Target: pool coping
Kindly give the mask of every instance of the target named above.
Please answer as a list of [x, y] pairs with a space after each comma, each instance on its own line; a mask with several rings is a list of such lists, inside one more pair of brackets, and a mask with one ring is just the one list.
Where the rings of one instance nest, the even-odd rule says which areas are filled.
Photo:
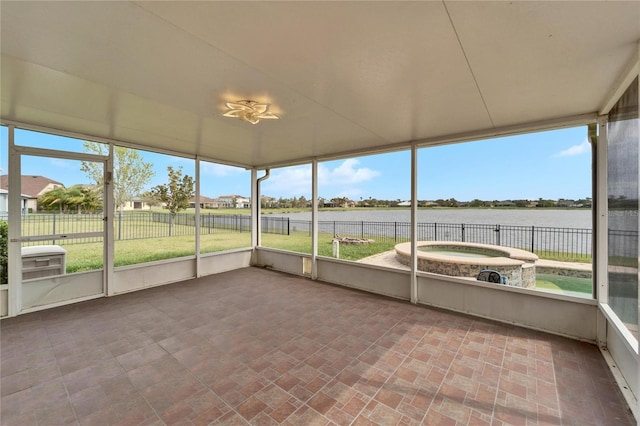
[[[537, 255], [520, 249], [494, 245], [462, 242], [432, 241], [417, 241], [417, 247], [440, 246], [452, 246], [474, 248], [481, 246], [493, 251], [506, 254], [504, 257], [492, 257], [482, 258], [482, 263], [488, 266], [496, 265], [509, 266], [518, 266], [527, 263], [535, 264], [538, 259]], [[438, 253], [428, 253], [428, 259], [436, 259], [440, 261], [469, 265], [478, 263], [478, 258], [466, 258], [462, 257], [445, 255]], [[412, 242], [398, 243], [395, 247], [396, 254], [411, 257]], [[418, 251], [418, 258], [425, 258]]]

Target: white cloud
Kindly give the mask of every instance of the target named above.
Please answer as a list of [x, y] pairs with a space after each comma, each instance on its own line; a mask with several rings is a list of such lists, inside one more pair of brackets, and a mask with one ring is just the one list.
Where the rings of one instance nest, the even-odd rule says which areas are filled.
[[264, 180], [262, 194], [276, 197], [283, 196], [288, 197], [292, 196], [309, 195], [311, 192], [311, 167], [307, 165], [303, 166], [298, 166], [281, 169], [272, 170], [270, 178], [265, 181]]
[[554, 157], [562, 157], [575, 156], [591, 152], [591, 148], [590, 144], [586, 138], [581, 144], [574, 145], [566, 149], [555, 154]]
[[51, 165], [55, 168], [64, 168], [68, 169], [72, 168], [77, 167], [77, 163], [67, 160], [59, 159], [55, 158], [51, 158], [50, 161]]
[[[332, 169], [323, 164], [318, 164], [318, 181], [320, 193], [331, 192], [331, 197], [338, 196], [356, 197], [361, 195], [362, 191], [353, 185], [368, 181], [380, 175], [380, 172], [364, 167], [358, 167], [360, 161], [356, 159], [346, 159]], [[270, 178], [264, 182], [262, 194], [274, 196], [282, 195], [286, 197], [303, 195], [310, 196], [311, 192], [311, 169], [308, 165], [273, 170]], [[345, 188], [345, 184], [351, 186]]]
[[368, 181], [380, 175], [380, 172], [364, 167], [356, 167], [361, 163], [356, 159], [347, 159], [332, 170], [320, 165], [318, 171], [320, 185], [351, 185]]
[[214, 163], [205, 162], [201, 162], [200, 165], [201, 173], [206, 175], [221, 176], [227, 176], [241, 173], [245, 171], [244, 169], [237, 167]]

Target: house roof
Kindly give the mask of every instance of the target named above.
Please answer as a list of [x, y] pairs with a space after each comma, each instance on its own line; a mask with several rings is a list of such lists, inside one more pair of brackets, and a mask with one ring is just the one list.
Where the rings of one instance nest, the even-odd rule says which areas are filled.
[[[200, 203], [212, 203], [216, 201], [214, 199], [200, 195]], [[188, 202], [195, 203], [195, 197], [192, 197]]]
[[[56, 181], [43, 176], [35, 175], [21, 175], [21, 190], [23, 195], [26, 195], [31, 198], [37, 198], [49, 184], [53, 184], [57, 186], [65, 186], [60, 182]], [[0, 178], [0, 188], [4, 189], [8, 189], [8, 175], [2, 175]]]
[[[638, 55], [640, 35], [640, 2], [610, 1], [579, 2], [539, 1], [515, 2], [498, 1], [334, 2], [194, 2], [101, 1], [95, 2], [2, 2], [1, 27], [1, 116], [4, 121], [46, 127], [237, 165], [260, 168], [359, 153], [410, 147], [412, 141], [423, 146], [474, 137], [589, 122], [605, 109], [625, 73]], [[271, 110], [282, 117], [278, 120], [266, 120], [256, 125], [223, 116], [225, 102], [247, 99], [271, 103]]]
[[220, 199], [228, 199], [249, 198], [240, 195], [230, 194], [228, 195], [221, 195], [215, 198]]

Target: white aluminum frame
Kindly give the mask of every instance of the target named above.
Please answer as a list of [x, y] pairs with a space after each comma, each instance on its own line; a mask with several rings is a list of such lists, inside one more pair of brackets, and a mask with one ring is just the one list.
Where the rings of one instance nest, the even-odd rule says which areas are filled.
[[[607, 131], [608, 114], [633, 81], [640, 76], [640, 42], [638, 42], [636, 53], [613, 88], [609, 97], [605, 102], [599, 112], [598, 122], [599, 132], [597, 150], [597, 188], [598, 210], [597, 233], [598, 246], [595, 254], [597, 265], [598, 305], [603, 318], [602, 323], [598, 328], [598, 342], [604, 357], [608, 360], [612, 370], [620, 374], [614, 374], [621, 390], [633, 412], [636, 419], [640, 419], [640, 398], [633, 394], [632, 386], [628, 382], [630, 376], [636, 380], [636, 385], [640, 384], [640, 361], [638, 341], [617, 316], [608, 303], [608, 192], [607, 177], [608, 169], [607, 148], [608, 144]], [[615, 354], [607, 350], [606, 346], [610, 343], [610, 339], [623, 352], [620, 359], [616, 359]], [[630, 365], [626, 360], [634, 358], [636, 364]], [[640, 315], [637, 323], [640, 328]], [[614, 333], [609, 333], [610, 328]], [[640, 93], [638, 102], [640, 103]]]
[[[96, 162], [103, 164], [103, 175], [105, 183], [108, 175], [107, 169], [109, 157], [99, 155], [47, 149], [16, 145], [15, 136], [15, 125], [8, 125], [9, 176], [18, 178], [9, 179], [8, 209], [9, 225], [9, 250], [8, 316], [15, 316], [23, 312], [22, 301], [22, 263], [21, 246], [22, 242], [51, 240], [52, 235], [44, 236], [21, 236], [21, 230], [22, 215], [20, 202], [21, 196], [21, 159], [22, 155]], [[63, 240], [69, 238], [103, 237], [103, 246], [106, 250], [109, 224], [108, 219], [105, 215], [102, 232], [90, 232], [70, 234], [54, 234], [55, 239]], [[106, 258], [103, 254], [103, 294], [107, 294], [107, 277], [105, 273], [107, 266]], [[105, 211], [109, 204], [107, 200]], [[107, 193], [106, 183], [104, 192]]]

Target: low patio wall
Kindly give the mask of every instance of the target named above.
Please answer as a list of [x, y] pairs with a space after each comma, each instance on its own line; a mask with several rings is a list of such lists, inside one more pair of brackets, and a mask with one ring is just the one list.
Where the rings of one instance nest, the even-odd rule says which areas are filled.
[[[542, 331], [594, 343], [596, 339], [596, 321], [598, 309], [595, 300], [552, 294], [526, 289], [480, 282], [466, 278], [448, 277], [436, 274], [419, 272], [417, 278], [418, 303]], [[322, 257], [317, 260], [318, 280], [404, 300], [411, 300], [411, 271], [381, 266], [370, 265]], [[258, 248], [254, 259], [270, 262], [266, 266], [272, 269], [304, 276], [300, 254], [280, 252]]]

